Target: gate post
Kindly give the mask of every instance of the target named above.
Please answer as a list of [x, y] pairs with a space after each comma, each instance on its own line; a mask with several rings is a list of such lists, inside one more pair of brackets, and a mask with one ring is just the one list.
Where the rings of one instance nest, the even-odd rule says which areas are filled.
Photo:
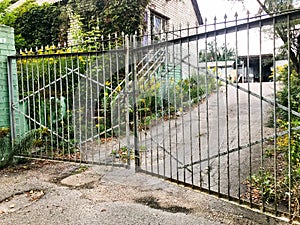
[[[133, 126], [134, 132], [134, 146], [135, 164], [135, 168], [137, 171], [140, 167], [140, 159], [139, 148], [138, 129], [137, 108], [137, 103], [136, 99], [138, 95], [136, 91], [137, 91], [138, 87], [137, 86], [137, 76], [136, 78], [137, 73], [136, 69], [137, 63], [136, 51], [132, 51], [132, 60], [131, 64], [132, 66], [132, 70], [133, 96], [133, 120], [134, 128]], [[137, 34], [133, 35], [133, 50], [136, 49], [137, 45], [136, 40], [137, 36], [135, 35]]]
[[126, 112], [125, 119], [126, 139], [128, 151], [128, 156], [127, 165], [130, 166], [130, 116], [129, 112], [130, 112], [129, 93], [129, 78], [130, 54], [129, 48], [130, 48], [129, 40], [129, 36], [127, 35], [125, 35], [125, 51], [126, 49], [125, 56], [125, 108]]
[[14, 61], [7, 57], [16, 53], [15, 49], [14, 36], [14, 32], [13, 28], [4, 25], [0, 25], [0, 84], [0, 127], [10, 127], [12, 136], [14, 139], [14, 131], [15, 123], [13, 119], [11, 109], [13, 101], [16, 98], [18, 89], [17, 84], [16, 65]]

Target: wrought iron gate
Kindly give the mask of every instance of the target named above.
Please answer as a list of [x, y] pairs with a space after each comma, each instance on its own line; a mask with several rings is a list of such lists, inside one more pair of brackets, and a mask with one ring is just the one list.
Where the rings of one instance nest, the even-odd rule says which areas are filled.
[[[190, 27], [178, 30], [174, 28], [170, 31], [155, 37], [146, 35], [118, 36], [101, 41], [87, 51], [83, 51], [79, 47], [65, 48], [48, 47], [40, 50], [23, 52], [21, 55], [9, 57], [10, 69], [16, 61], [18, 82], [14, 82], [15, 77], [11, 69], [12, 138], [25, 143], [17, 154], [24, 156], [104, 164], [128, 166], [133, 159], [137, 170], [156, 175], [243, 204], [279, 215], [285, 215], [293, 219], [299, 216], [298, 191], [294, 189], [300, 177], [296, 139], [299, 126], [294, 118], [298, 118], [300, 114], [292, 106], [293, 63], [291, 53], [294, 41], [290, 35], [299, 31], [292, 24], [299, 19], [299, 11], [293, 11], [285, 14], [255, 18], [237, 19], [228, 22], [226, 16], [222, 23], [205, 24], [201, 27]], [[281, 45], [276, 35], [277, 29], [283, 29], [287, 38], [285, 52], [281, 61], [277, 60], [278, 50]], [[264, 37], [264, 29], [269, 29], [272, 37]], [[283, 90], [287, 96], [286, 104], [282, 100]], [[18, 93], [18, 101], [13, 97]], [[279, 81], [283, 77], [287, 80]]]

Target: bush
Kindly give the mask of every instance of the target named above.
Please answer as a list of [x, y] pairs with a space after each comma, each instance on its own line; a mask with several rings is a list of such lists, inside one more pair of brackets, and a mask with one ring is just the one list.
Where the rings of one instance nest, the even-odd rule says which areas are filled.
[[[298, 199], [300, 195], [299, 191], [300, 181], [300, 131], [291, 131], [291, 135], [287, 134], [277, 137], [276, 142], [277, 151], [276, 158], [277, 163], [276, 168], [272, 166], [265, 168], [252, 176], [249, 182], [254, 189], [259, 190], [263, 201], [269, 203], [273, 201], [276, 195], [278, 201], [282, 205], [288, 204], [288, 199], [291, 198], [292, 213], [296, 213], [299, 209]], [[278, 99], [278, 103], [287, 107], [289, 106], [289, 92], [290, 94], [290, 109], [299, 112], [300, 110], [300, 80], [295, 70], [292, 70], [290, 77], [290, 87], [288, 84], [288, 66], [276, 68], [279, 73], [278, 80], [284, 84], [283, 89], [277, 93]], [[279, 131], [288, 131], [289, 129], [288, 111], [277, 108], [277, 118], [276, 125]], [[300, 118], [292, 115], [291, 118], [291, 127], [300, 127]], [[273, 161], [275, 160], [273, 152], [266, 151], [265, 156], [269, 158]], [[277, 172], [275, 181], [274, 169]], [[277, 192], [275, 194], [275, 186]], [[271, 120], [273, 120], [273, 114]], [[291, 183], [291, 189], [289, 188]]]
[[14, 162], [14, 156], [19, 153], [21, 153], [26, 151], [28, 152], [34, 145], [35, 141], [35, 137], [36, 131], [33, 131], [29, 132], [21, 137], [20, 137], [12, 143], [11, 141], [10, 134], [10, 129], [5, 127], [1, 127], [3, 128], [0, 128], [0, 169], [4, 168], [10, 165]]
[[10, 131], [10, 129], [5, 127], [1, 127], [3, 128], [0, 128], [0, 169], [7, 166], [12, 160], [14, 154], [12, 151], [12, 150], [9, 133]]

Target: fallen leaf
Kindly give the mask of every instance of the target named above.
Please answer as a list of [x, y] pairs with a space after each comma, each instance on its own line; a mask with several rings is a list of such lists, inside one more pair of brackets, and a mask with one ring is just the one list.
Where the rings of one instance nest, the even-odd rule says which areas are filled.
[[13, 208], [15, 207], [15, 204], [13, 204], [8, 207]]
[[5, 212], [6, 211], [0, 210], [0, 214], [4, 214]]

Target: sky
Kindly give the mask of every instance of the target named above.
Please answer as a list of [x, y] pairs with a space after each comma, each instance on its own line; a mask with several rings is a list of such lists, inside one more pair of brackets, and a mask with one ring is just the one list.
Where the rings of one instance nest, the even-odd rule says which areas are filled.
[[255, 15], [258, 11], [259, 7], [258, 2], [257, 4], [255, 0], [246, 0], [244, 1], [244, 5], [241, 3], [237, 1], [229, 0], [198, 0], [198, 3], [203, 19], [207, 18], [208, 23], [214, 22], [213, 21], [214, 17], [221, 21], [224, 19], [224, 16], [226, 13], [228, 20], [233, 20], [236, 12], [240, 18], [242, 18], [246, 17], [246, 13], [248, 9], [250, 13], [251, 16]]
[[[235, 19], [234, 15], [237, 13], [238, 15], [238, 19], [247, 18], [247, 9], [249, 12], [251, 17], [256, 15], [259, 9], [258, 3], [254, 0], [244, 0], [244, 5], [240, 2], [232, 0], [198, 0], [198, 3], [202, 17], [203, 19], [207, 18], [207, 24], [214, 24], [214, 17], [216, 17], [218, 22], [223, 22], [225, 13], [227, 16], [227, 21], [234, 21]], [[250, 44], [250, 55], [255, 55], [259, 54], [259, 35], [258, 30], [252, 29], [251, 28], [249, 40]], [[247, 41], [247, 35], [246, 31], [244, 32], [238, 32], [238, 47], [240, 55], [244, 55], [248, 54]], [[261, 48], [263, 54], [267, 54], [272, 53], [273, 49], [272, 44], [274, 43], [269, 41], [267, 34], [263, 34], [262, 40], [263, 44], [262, 49]], [[235, 47], [235, 38], [234, 34], [228, 34], [228, 42], [227, 44], [231, 47]], [[223, 35], [219, 38], [222, 39]]]

